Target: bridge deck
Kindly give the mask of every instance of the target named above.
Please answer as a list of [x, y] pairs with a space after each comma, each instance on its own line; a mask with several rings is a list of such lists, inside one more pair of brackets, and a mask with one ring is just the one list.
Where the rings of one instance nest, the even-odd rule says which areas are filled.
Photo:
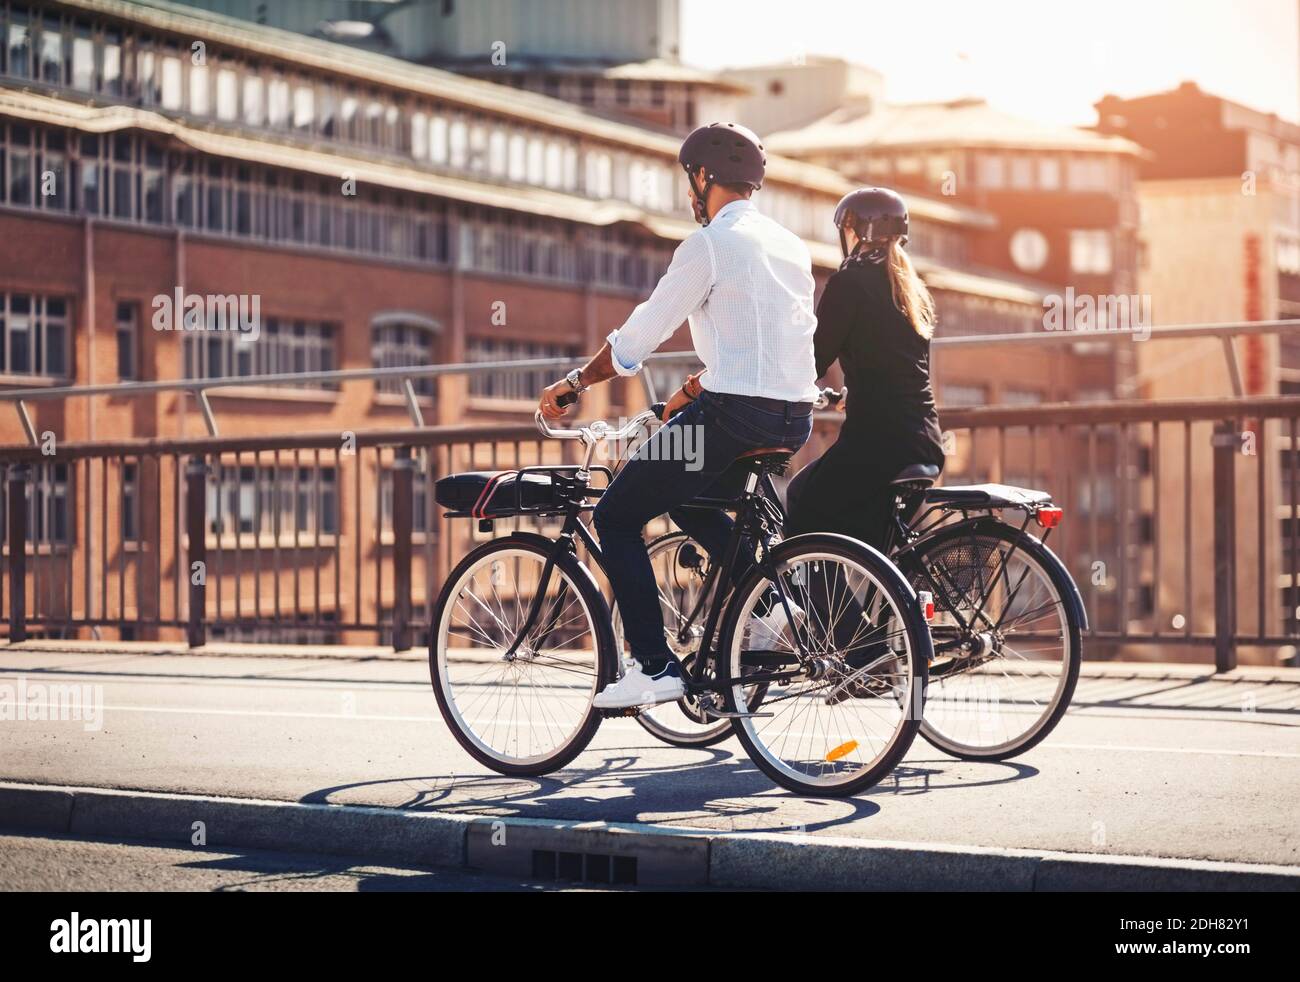
[[88, 733], [79, 722], [0, 721], [0, 781], [166, 791], [279, 800], [382, 805], [482, 815], [652, 823], [730, 831], [791, 831], [875, 839], [1300, 865], [1300, 825], [1295, 820], [1294, 797], [1300, 785], [1300, 669], [1244, 669], [1219, 677], [1200, 666], [1092, 664], [1086, 666], [1071, 711], [1048, 741], [1018, 759], [998, 765], [953, 761], [919, 740], [892, 779], [854, 800], [799, 799], [776, 788], [752, 766], [734, 738], [708, 751], [686, 751], [660, 745], [630, 720], [606, 720], [591, 748], [566, 770], [544, 779], [514, 780], [485, 771], [461, 751], [440, 721], [422, 661], [361, 650], [306, 653], [297, 657], [156, 653], [166, 646], [104, 646], [76, 653], [71, 644], [30, 644], [3, 649], [0, 684], [74, 682], [103, 685], [104, 728]]

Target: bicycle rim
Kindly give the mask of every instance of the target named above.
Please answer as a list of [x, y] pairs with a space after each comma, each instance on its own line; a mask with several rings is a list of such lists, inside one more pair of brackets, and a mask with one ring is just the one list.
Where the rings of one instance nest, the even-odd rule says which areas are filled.
[[[1060, 718], [1077, 677], [1078, 635], [1067, 605], [1049, 570], [1030, 550], [1006, 537], [982, 533], [943, 540], [921, 557], [930, 576], [912, 578], [917, 589], [936, 589], [936, 616], [932, 625], [937, 655], [931, 668], [922, 735], [935, 746], [958, 757], [1000, 759], [1020, 752], [1042, 739]], [[944, 643], [960, 635], [971, 638], [969, 647], [955, 650]], [[972, 625], [973, 631], [961, 632], [954, 611]]]
[[[808, 651], [824, 665], [818, 678], [807, 674], [783, 684], [769, 683], [764, 699], [755, 706], [746, 702], [746, 686], [734, 682], [755, 669], [751, 613], [770, 586], [766, 579], [752, 580], [737, 601], [726, 644], [730, 703], [740, 712], [772, 713], [734, 720], [735, 730], [758, 766], [786, 788], [815, 795], [846, 795], [865, 789], [889, 773], [910, 745], [918, 726], [925, 679], [924, 653], [918, 652], [908, 625], [918, 616], [914, 601], [872, 568], [873, 563], [840, 551], [809, 549], [778, 560], [789, 596], [805, 613], [797, 617]], [[782, 653], [795, 660], [794, 629], [787, 623], [779, 639], [764, 638], [766, 658]], [[861, 666], [844, 661], [846, 654], [860, 659]]]
[[488, 765], [528, 770], [566, 762], [590, 739], [595, 712], [591, 702], [598, 687], [600, 658], [596, 624], [586, 593], [562, 563], [553, 568], [540, 615], [513, 655], [508, 651], [526, 617], [546, 556], [523, 546], [490, 550], [466, 566], [446, 590], [435, 637], [435, 683], [446, 719], [474, 755]]

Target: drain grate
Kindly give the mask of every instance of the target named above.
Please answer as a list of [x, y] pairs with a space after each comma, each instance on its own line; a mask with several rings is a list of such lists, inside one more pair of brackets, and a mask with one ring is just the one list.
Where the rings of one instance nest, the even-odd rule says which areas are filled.
[[614, 885], [637, 885], [637, 857], [630, 856], [538, 849], [533, 849], [532, 854], [532, 874], [534, 879], [553, 882], [592, 883]]

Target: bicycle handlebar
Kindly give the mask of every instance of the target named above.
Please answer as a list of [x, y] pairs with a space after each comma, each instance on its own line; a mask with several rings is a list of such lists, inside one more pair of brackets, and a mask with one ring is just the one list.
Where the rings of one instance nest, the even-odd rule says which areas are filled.
[[847, 387], [837, 390], [830, 388], [823, 388], [814, 401], [814, 408], [820, 410], [833, 406], [838, 406], [841, 401], [846, 397], [847, 391]]
[[535, 422], [540, 433], [544, 436], [556, 439], [577, 439], [588, 445], [592, 445], [601, 440], [620, 440], [632, 435], [644, 427], [646, 423], [657, 419], [652, 410], [642, 411], [617, 430], [611, 429], [606, 421], [598, 420], [581, 427], [555, 427], [538, 409], [535, 413]]

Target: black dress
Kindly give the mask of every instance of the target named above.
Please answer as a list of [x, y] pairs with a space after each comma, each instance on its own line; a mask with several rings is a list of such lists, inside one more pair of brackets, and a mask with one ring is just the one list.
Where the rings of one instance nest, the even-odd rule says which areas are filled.
[[930, 378], [928, 340], [919, 335], [893, 302], [886, 266], [861, 259], [847, 263], [828, 280], [818, 307], [815, 343], [818, 378], [838, 359], [848, 388], [846, 415], [839, 438], [821, 458], [803, 468], [792, 480], [788, 492], [787, 535], [816, 531], [840, 532], [882, 548], [894, 497], [888, 482], [905, 466], [921, 462], [943, 467], [942, 441]]

